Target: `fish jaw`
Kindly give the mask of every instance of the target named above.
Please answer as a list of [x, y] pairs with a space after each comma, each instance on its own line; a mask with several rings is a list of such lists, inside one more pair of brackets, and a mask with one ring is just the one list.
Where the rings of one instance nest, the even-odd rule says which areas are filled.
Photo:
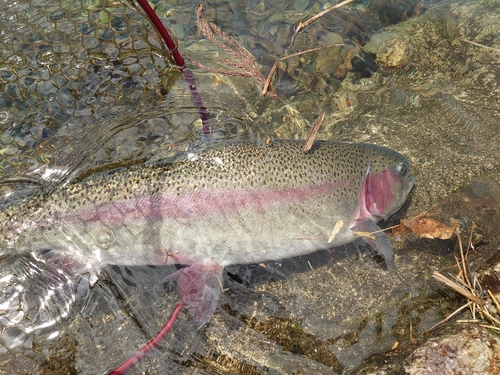
[[414, 184], [414, 177], [409, 174], [409, 164], [405, 159], [391, 168], [383, 168], [373, 173], [370, 166], [368, 167], [364, 181], [360, 191], [358, 212], [350, 228], [354, 232], [361, 233], [361, 238], [380, 254], [384, 257], [388, 270], [396, 270], [393, 259], [393, 250], [390, 242], [387, 236], [376, 223], [382, 219], [386, 220], [402, 207], [408, 196]]
[[376, 222], [382, 219], [386, 220], [401, 208], [408, 196], [414, 184], [414, 179], [413, 175], [408, 174], [409, 169], [409, 165], [402, 172], [401, 163], [394, 168], [387, 168], [375, 173], [371, 173], [369, 166], [368, 168], [363, 185], [360, 191], [359, 204], [359, 210], [355, 221], [370, 219]]

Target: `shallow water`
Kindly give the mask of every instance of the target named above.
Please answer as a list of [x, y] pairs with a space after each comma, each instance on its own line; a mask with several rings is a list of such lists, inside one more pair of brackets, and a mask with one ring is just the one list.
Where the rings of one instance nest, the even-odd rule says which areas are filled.
[[[204, 8], [206, 16], [253, 54], [264, 76], [278, 57], [341, 41], [346, 45], [282, 61], [272, 83], [280, 100], [260, 96], [261, 84], [252, 78], [214, 73], [189, 63], [208, 112], [214, 137], [243, 140], [275, 138], [306, 139], [321, 109], [327, 113], [317, 138], [375, 143], [395, 149], [410, 158], [417, 186], [401, 214], [412, 216], [428, 209], [473, 179], [485, 176], [500, 182], [500, 86], [499, 4], [493, 1], [363, 1], [337, 9], [302, 31], [291, 45], [295, 25], [328, 7], [327, 2], [285, 1], [209, 1]], [[0, 184], [3, 208], [39, 189], [38, 183], [12, 178], [19, 175], [36, 177], [49, 186], [95, 171], [159, 160], [198, 149], [203, 127], [181, 74], [169, 61], [149, 22], [127, 2], [24, 1], [0, 3], [0, 175], [16, 182]], [[460, 300], [431, 279], [432, 270], [454, 270], [453, 242], [392, 237], [398, 273], [387, 273], [375, 262], [370, 251], [356, 244], [310, 256], [258, 265], [228, 267], [224, 275], [225, 292], [211, 321], [199, 331], [185, 311], [162, 345], [132, 372], [138, 373], [332, 374], [353, 371], [369, 355], [389, 350], [397, 340], [402, 347], [423, 337], [423, 333], [459, 306]], [[163, 280], [174, 267], [107, 267], [91, 287], [87, 276], [60, 274], [41, 258], [8, 256], [1, 248], [0, 269], [0, 373], [104, 373], [120, 364], [159, 331], [177, 302], [174, 284]], [[154, 2], [156, 11], [177, 37], [182, 53], [212, 69], [236, 70], [220, 63], [220, 58], [235, 58], [202, 36], [196, 25], [196, 2]], [[463, 40], [479, 43], [496, 50], [471, 45]]]

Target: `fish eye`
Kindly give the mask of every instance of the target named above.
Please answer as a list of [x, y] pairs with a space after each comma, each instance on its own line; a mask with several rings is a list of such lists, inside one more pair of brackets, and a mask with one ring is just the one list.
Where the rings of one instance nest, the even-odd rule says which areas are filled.
[[409, 171], [409, 168], [407, 164], [403, 162], [400, 162], [396, 168], [398, 174], [402, 177], [406, 177]]

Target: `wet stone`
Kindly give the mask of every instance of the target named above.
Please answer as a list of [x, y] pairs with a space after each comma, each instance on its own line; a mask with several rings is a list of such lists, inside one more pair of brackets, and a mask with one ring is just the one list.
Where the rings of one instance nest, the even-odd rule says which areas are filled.
[[14, 51], [19, 53], [23, 53], [33, 51], [33, 46], [29, 43], [22, 43], [20, 44], [16, 44], [13, 48]]
[[294, 6], [295, 9], [299, 11], [303, 11], [307, 9], [309, 7], [310, 3], [310, 1], [308, 0], [296, 0]]
[[365, 51], [375, 54], [377, 57], [377, 63], [390, 67], [402, 67], [406, 65], [411, 58], [411, 52], [412, 48], [409, 42], [408, 42], [396, 34], [387, 32], [384, 31], [373, 36], [369, 43], [364, 46]]
[[12, 99], [6, 94], [2, 92], [0, 92], [0, 109], [5, 109], [10, 108], [10, 107], [12, 103]]
[[32, 77], [38, 80], [48, 80], [50, 77], [50, 73], [47, 68], [43, 67], [41, 68], [36, 70], [32, 72]]
[[[76, 25], [76, 30], [78, 34], [81, 34], [85, 36], [93, 34], [95, 29], [93, 24], [88, 24], [80, 23]], [[67, 34], [70, 35], [72, 34]]]
[[49, 17], [51, 21], [58, 22], [56, 21], [61, 21], [66, 18], [66, 13], [63, 11], [59, 11], [52, 13]]
[[42, 81], [37, 84], [37, 91], [39, 95], [42, 99], [46, 99], [53, 95], [57, 92], [57, 89], [54, 84], [50, 81]]
[[127, 27], [127, 23], [126, 19], [122, 16], [115, 15], [110, 17], [110, 24], [114, 31], [125, 31]]
[[33, 17], [28, 21], [32, 24], [39, 24], [45, 22], [47, 22], [47, 15], [42, 13], [41, 14], [37, 14], [35, 11]]
[[125, 65], [130, 65], [137, 62], [137, 57], [133, 56], [125, 58], [122, 60], [122, 64]]
[[21, 92], [18, 85], [15, 83], [9, 83], [5, 85], [4, 90], [7, 95], [14, 99], [16, 98], [20, 98], [21, 96]]
[[96, 34], [99, 39], [103, 41], [112, 41], [113, 39], [114, 34], [107, 26], [104, 26], [96, 28]]
[[54, 43], [59, 43], [63, 41], [64, 39], [63, 34], [57, 31], [53, 31], [45, 34], [45, 38], [47, 42]]
[[11, 115], [9, 111], [7, 111], [3, 110], [5, 111], [0, 111], [0, 124], [5, 124], [11, 117]]
[[42, 33], [36, 32], [35, 33], [31, 33], [26, 36], [26, 41], [30, 43], [39, 42], [43, 41], [44, 39], [44, 37]]
[[158, 84], [162, 81], [161, 80], [158, 75], [158, 73], [156, 70], [152, 69], [148, 69], [143, 75], [143, 77], [151, 83], [154, 84]]
[[71, 94], [70, 90], [66, 89], [68, 88], [62, 87], [64, 88], [59, 89], [56, 95], [57, 99], [61, 104], [64, 107], [68, 106], [72, 106], [75, 101], [75, 99]]
[[72, 22], [68, 21], [64, 21], [59, 23], [58, 22], [57, 29], [64, 33], [70, 33], [75, 31], [75, 24]]
[[84, 103], [82, 101], [78, 101], [76, 105], [75, 112], [73, 113], [77, 116], [83, 116], [88, 115], [88, 116], [92, 115], [92, 108], [88, 106]]
[[12, 70], [7, 67], [3, 67], [1, 68], [0, 69], [0, 79], [2, 79], [4, 81], [15, 81], [17, 78], [16, 74], [13, 73]]
[[411, 375], [442, 374], [464, 374], [475, 375], [492, 373], [491, 368], [492, 358], [494, 358], [500, 350], [498, 338], [493, 335], [485, 328], [478, 325], [461, 325], [454, 327], [460, 330], [456, 333], [445, 334], [430, 340], [420, 346], [407, 360], [405, 367], [406, 373]]
[[67, 78], [62, 74], [60, 73], [58, 73], [54, 75], [53, 74], [52, 81], [57, 87], [60, 87], [64, 85], [68, 82]]
[[100, 46], [100, 42], [97, 38], [91, 37], [88, 37], [84, 38], [84, 46], [92, 50], [98, 49]]
[[450, 43], [460, 36], [460, 32], [458, 28], [458, 23], [457, 19], [449, 9], [444, 9], [443, 12], [442, 24], [443, 26], [443, 35]]
[[131, 76], [135, 76], [139, 75], [142, 71], [143, 67], [139, 64], [132, 64], [128, 66], [127, 65], [127, 69], [129, 73]]
[[118, 58], [120, 51], [114, 44], [107, 44], [102, 47], [102, 51], [107, 57], [111, 59], [114, 59]]
[[56, 53], [68, 53], [71, 51], [71, 47], [69, 45], [61, 43], [55, 43], [52, 47], [52, 51]]
[[29, 76], [28, 75], [30, 74], [31, 70], [29, 67], [23, 67], [25, 68], [18, 69], [16, 72], [19, 77]]

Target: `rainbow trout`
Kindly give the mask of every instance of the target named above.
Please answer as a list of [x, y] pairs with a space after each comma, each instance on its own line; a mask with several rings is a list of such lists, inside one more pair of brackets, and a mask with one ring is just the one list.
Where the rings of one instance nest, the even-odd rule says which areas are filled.
[[385, 258], [389, 270], [394, 268], [391, 244], [376, 223], [391, 216], [405, 201], [413, 185], [409, 162], [400, 154], [390, 149], [368, 144], [353, 144], [317, 141], [307, 153], [301, 152], [302, 142], [276, 141], [268, 145], [232, 143], [191, 155], [187, 158], [159, 165], [120, 169], [97, 174], [57, 187], [47, 195], [30, 199], [15, 213], [9, 208], [0, 213], [2, 252], [30, 252], [55, 254], [61, 259], [73, 259], [97, 267], [108, 264], [121, 265], [156, 265], [179, 264], [189, 265], [168, 277], [177, 277], [178, 293], [200, 327], [210, 318], [217, 305], [220, 289], [219, 279], [224, 266], [289, 258], [352, 242], [360, 236]]

